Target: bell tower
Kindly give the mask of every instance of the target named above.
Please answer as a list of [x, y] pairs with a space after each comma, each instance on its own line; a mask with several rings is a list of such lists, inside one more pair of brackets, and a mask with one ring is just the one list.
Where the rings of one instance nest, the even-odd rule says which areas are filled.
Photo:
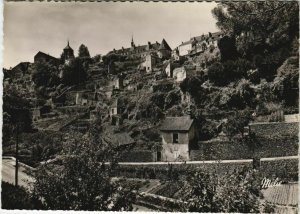
[[131, 47], [134, 48], [135, 48], [135, 44], [133, 40], [133, 36], [132, 34]]

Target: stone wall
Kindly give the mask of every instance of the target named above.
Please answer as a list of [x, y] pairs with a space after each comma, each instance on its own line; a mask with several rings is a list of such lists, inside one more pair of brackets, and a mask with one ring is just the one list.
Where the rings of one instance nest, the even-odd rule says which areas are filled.
[[254, 136], [261, 137], [280, 138], [282, 138], [282, 136], [298, 136], [299, 130], [299, 123], [297, 122], [288, 123], [284, 122], [271, 122], [269, 123], [255, 123], [249, 124], [250, 133], [252, 133], [256, 135]]
[[271, 157], [292, 156], [298, 154], [298, 141], [299, 143], [298, 134], [298, 123], [286, 123], [283, 122], [279, 123], [262, 123], [250, 124], [250, 129], [251, 141], [242, 140], [233, 142], [227, 141], [214, 141], [198, 142], [198, 148], [200, 149], [190, 151], [190, 160], [217, 160], [221, 159], [225, 160], [238, 159], [246, 159], [256, 157], [262, 158], [267, 157]]
[[153, 151], [147, 150], [132, 150], [134, 151], [129, 151], [122, 153], [118, 161], [121, 162], [153, 162], [157, 161], [157, 153]]
[[[188, 162], [180, 164], [162, 163], [145, 164], [129, 165], [124, 164], [119, 166], [115, 172], [118, 177], [122, 176], [130, 178], [159, 179], [166, 179], [171, 176], [172, 177], [183, 177], [187, 176], [189, 171], [194, 170], [200, 170], [204, 172], [214, 173], [218, 175], [222, 175], [230, 173], [234, 173], [236, 170], [249, 169], [253, 168], [253, 160], [245, 160], [240, 162], [226, 162], [218, 161], [211, 163], [206, 162], [190, 163]], [[265, 178], [272, 179], [278, 178], [284, 182], [293, 182], [298, 181], [298, 158], [285, 158], [278, 160], [260, 160], [260, 167], [255, 168], [259, 171], [262, 178], [267, 177]]]
[[170, 143], [166, 144], [163, 144], [162, 147], [163, 147], [162, 152], [162, 161], [174, 161], [185, 160], [189, 160], [189, 151], [188, 144], [175, 144]]
[[190, 160], [194, 161], [203, 160], [228, 160], [243, 159], [247, 159], [252, 158], [253, 154], [253, 153], [245, 142], [233, 142], [227, 141], [229, 142], [198, 142], [198, 148], [200, 149], [190, 151]]

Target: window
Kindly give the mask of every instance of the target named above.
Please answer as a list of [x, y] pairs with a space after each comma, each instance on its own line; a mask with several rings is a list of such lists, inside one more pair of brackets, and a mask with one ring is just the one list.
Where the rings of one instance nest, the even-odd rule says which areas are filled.
[[178, 143], [178, 133], [173, 133], [173, 143]]
[[114, 109], [111, 109], [112, 114], [114, 114]]

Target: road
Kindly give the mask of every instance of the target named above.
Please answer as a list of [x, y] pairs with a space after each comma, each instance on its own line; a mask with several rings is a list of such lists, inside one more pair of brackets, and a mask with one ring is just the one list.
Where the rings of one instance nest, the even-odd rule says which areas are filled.
[[[2, 159], [2, 181], [9, 182], [7, 183], [15, 184], [15, 160], [13, 159]], [[18, 171], [18, 181], [19, 185], [29, 189], [30, 185], [28, 185], [34, 181], [34, 179], [27, 174], [26, 173], [26, 168], [23, 166], [19, 164]]]

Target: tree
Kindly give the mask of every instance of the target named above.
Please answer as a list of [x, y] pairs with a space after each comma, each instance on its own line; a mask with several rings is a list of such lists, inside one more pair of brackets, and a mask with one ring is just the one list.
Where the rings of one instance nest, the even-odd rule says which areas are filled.
[[184, 188], [187, 193], [184, 198], [187, 202], [187, 210], [190, 212], [213, 212], [232, 213], [230, 212], [248, 213], [253, 212], [258, 213], [260, 206], [260, 177], [256, 171], [246, 169], [242, 169], [223, 175], [218, 174], [214, 172], [206, 173], [200, 170], [190, 172], [186, 180], [186, 184]]
[[2, 204], [1, 208], [4, 209], [30, 209], [28, 210], [37, 209], [43, 209], [42, 205], [40, 201], [32, 197], [30, 193], [24, 188], [19, 186], [15, 186], [6, 182], [2, 181], [1, 190], [2, 188], [1, 195], [1, 200]]
[[251, 63], [247, 60], [242, 58], [240, 58], [236, 60], [229, 60], [222, 63], [218, 62], [213, 64], [209, 67], [207, 72], [209, 80], [210, 80], [217, 85], [222, 86], [226, 85], [229, 83], [239, 79], [247, 76], [247, 71], [252, 68], [252, 67]]
[[217, 20], [217, 26], [226, 34], [236, 38], [236, 47], [241, 56], [246, 58], [251, 61], [257, 56], [264, 56], [259, 64], [256, 65], [263, 78], [272, 79], [276, 70], [282, 63], [293, 51], [293, 41], [297, 38], [299, 38], [299, 20], [298, 16], [299, 12], [299, 7], [298, 2], [266, 1], [262, 2], [223, 2], [211, 11]]
[[92, 58], [94, 63], [99, 63], [101, 59], [101, 55], [99, 54], [96, 55]]
[[38, 63], [35, 63], [33, 68], [32, 79], [36, 86], [38, 87], [42, 86], [47, 87], [51, 87], [59, 84], [58, 69], [57, 67], [49, 63], [40, 62], [36, 62]]
[[251, 116], [250, 112], [246, 109], [246, 110], [236, 112], [234, 115], [229, 117], [227, 122], [225, 125], [225, 130], [226, 134], [230, 137], [232, 137], [237, 134], [244, 135], [244, 127], [248, 125], [251, 118]]
[[236, 58], [238, 55], [234, 37], [225, 36], [219, 40], [218, 45], [218, 46], [220, 50], [221, 57], [221, 61], [231, 60]]
[[32, 118], [30, 112], [30, 107], [29, 102], [25, 99], [19, 96], [16, 91], [12, 90], [6, 91], [8, 90], [5, 90], [3, 96], [3, 138], [2, 138], [4, 146], [8, 144], [9, 144], [10, 139], [15, 136], [16, 132], [14, 134], [13, 127], [17, 125], [21, 125], [20, 129], [18, 130], [21, 132], [28, 132], [32, 130]]
[[78, 51], [78, 57], [86, 57], [90, 58], [90, 54], [88, 48], [83, 44], [81, 44]]
[[62, 82], [67, 85], [72, 85], [81, 83], [85, 81], [87, 77], [87, 68], [80, 58], [76, 58], [73, 60], [71, 60], [69, 64], [65, 64], [62, 68]]
[[116, 166], [115, 158], [117, 154], [112, 148], [111, 145], [100, 136], [101, 128], [97, 121], [90, 130], [88, 136], [75, 139], [71, 144], [67, 144], [63, 152], [62, 165], [47, 164], [38, 168], [35, 177], [36, 181], [34, 184], [34, 194], [42, 198], [44, 205], [47, 209], [74, 210], [92, 210], [113, 211], [132, 210], [132, 203], [135, 198], [134, 194], [131, 189], [126, 189], [117, 181], [112, 180], [113, 170]]

